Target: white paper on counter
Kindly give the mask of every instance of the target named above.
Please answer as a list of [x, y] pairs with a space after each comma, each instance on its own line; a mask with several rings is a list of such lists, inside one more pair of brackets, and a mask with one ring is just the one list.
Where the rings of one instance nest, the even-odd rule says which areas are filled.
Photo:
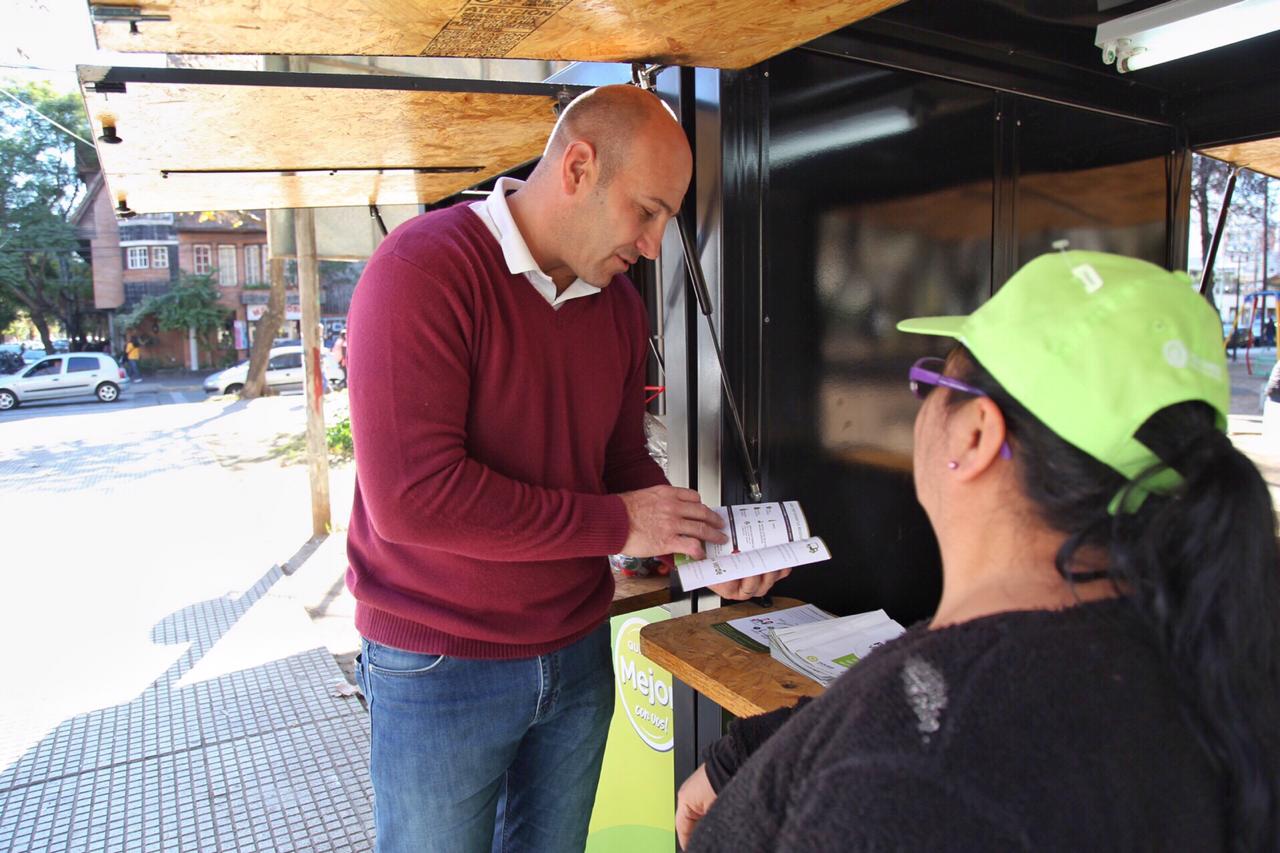
[[832, 615], [811, 604], [804, 604], [765, 613], [729, 620], [727, 624], [765, 647], [769, 647], [769, 634], [772, 630], [833, 619]]

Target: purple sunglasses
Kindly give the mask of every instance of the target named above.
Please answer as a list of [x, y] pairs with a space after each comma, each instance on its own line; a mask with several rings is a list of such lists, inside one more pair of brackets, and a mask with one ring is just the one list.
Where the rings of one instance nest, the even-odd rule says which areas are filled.
[[[919, 399], [924, 400], [933, 386], [942, 386], [957, 391], [990, 399], [987, 393], [974, 386], [943, 374], [945, 367], [945, 359], [934, 357], [927, 357], [917, 360], [909, 370], [909, 386], [913, 394]], [[1011, 450], [1006, 440], [1000, 448], [1000, 456], [1004, 459], [1012, 459]]]

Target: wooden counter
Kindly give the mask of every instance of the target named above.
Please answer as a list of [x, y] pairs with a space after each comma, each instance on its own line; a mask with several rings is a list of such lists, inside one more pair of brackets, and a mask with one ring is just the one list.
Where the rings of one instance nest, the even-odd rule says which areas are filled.
[[801, 696], [819, 696], [825, 689], [816, 682], [774, 661], [767, 652], [754, 652], [734, 642], [711, 627], [715, 623], [800, 605], [796, 599], [774, 598], [774, 606], [765, 608], [754, 602], [739, 602], [713, 610], [646, 625], [640, 632], [642, 654], [671, 672], [674, 676], [739, 717], [751, 716], [794, 704]]
[[670, 576], [627, 577], [615, 575], [615, 590], [609, 616], [617, 616], [668, 603], [670, 599], [670, 584], [671, 580]]

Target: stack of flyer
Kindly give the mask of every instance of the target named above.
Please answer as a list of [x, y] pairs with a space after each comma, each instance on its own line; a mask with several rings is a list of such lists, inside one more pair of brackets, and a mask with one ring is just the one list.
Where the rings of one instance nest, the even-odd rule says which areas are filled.
[[876, 647], [901, 635], [905, 631], [901, 625], [887, 616], [884, 609], [845, 617], [833, 617], [808, 623], [769, 629], [768, 637], [771, 656], [780, 663], [827, 686], [850, 667]]

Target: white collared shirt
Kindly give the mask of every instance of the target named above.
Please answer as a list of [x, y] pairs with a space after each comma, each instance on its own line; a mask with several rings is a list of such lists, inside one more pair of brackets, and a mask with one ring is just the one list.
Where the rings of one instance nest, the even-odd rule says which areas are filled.
[[507, 177], [498, 179], [492, 192], [483, 200], [472, 203], [470, 207], [485, 225], [500, 245], [509, 271], [514, 275], [523, 275], [552, 307], [558, 310], [564, 303], [575, 298], [598, 294], [602, 289], [577, 278], [560, 294], [551, 278], [540, 269], [533, 257], [511, 214], [506, 198], [507, 193], [518, 189], [525, 182]]

